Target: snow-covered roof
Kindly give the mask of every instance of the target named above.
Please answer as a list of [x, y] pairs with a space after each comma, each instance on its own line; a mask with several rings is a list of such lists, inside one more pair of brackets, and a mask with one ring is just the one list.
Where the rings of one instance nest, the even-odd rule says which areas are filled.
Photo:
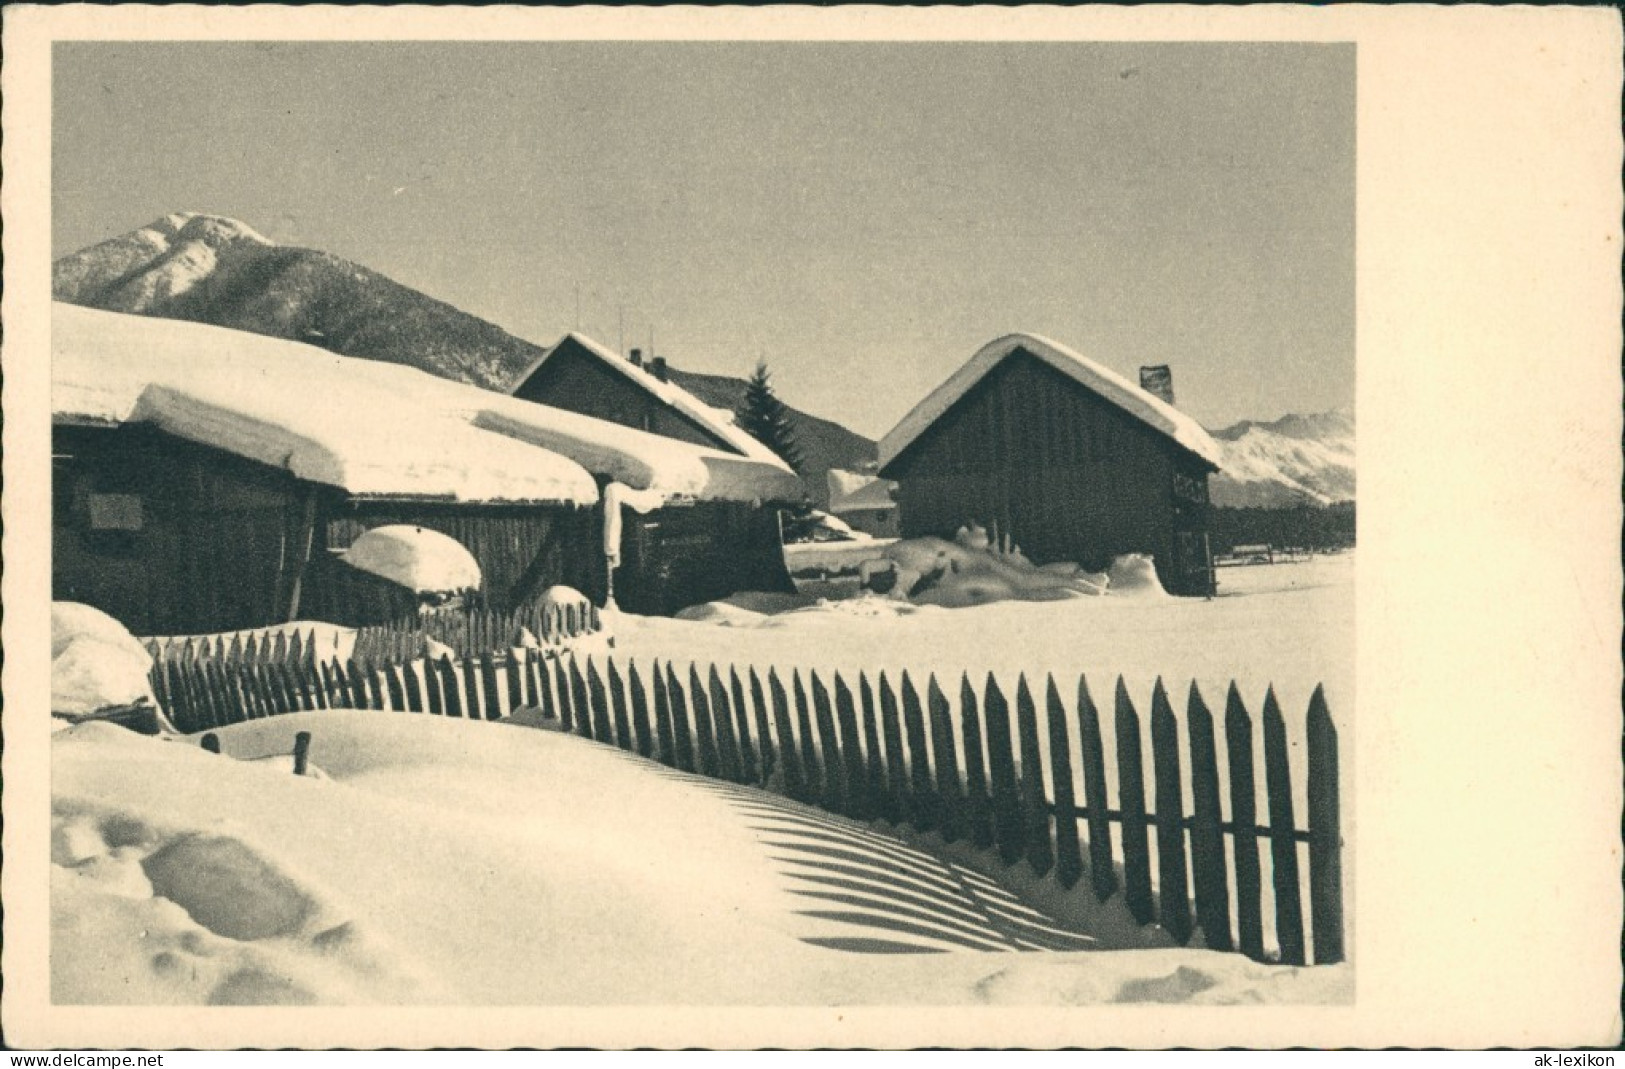
[[53, 308], [52, 413], [57, 422], [148, 423], [174, 436], [287, 470], [301, 479], [337, 487], [357, 496], [426, 497], [471, 502], [537, 502], [594, 503], [599, 495], [591, 474], [574, 460], [480, 429], [423, 403], [421, 393], [433, 392], [400, 376], [374, 375], [372, 362], [338, 356], [300, 343], [196, 323], [98, 311], [58, 302]]
[[1195, 420], [1104, 366], [1055, 341], [1034, 334], [1014, 333], [999, 338], [980, 349], [967, 363], [911, 410], [879, 443], [880, 466], [886, 468], [992, 370], [1016, 350], [1026, 351], [1214, 466], [1219, 467], [1223, 456], [1219, 446]]
[[599, 499], [594, 474], [669, 498], [787, 502], [801, 497], [800, 483], [788, 467], [712, 450], [434, 376], [403, 365], [339, 356], [306, 344], [193, 323], [96, 311], [58, 302], [53, 325], [53, 411], [58, 422], [122, 423], [141, 418], [175, 434], [291, 470], [295, 475], [364, 495], [443, 496], [465, 501], [552, 500], [592, 503]]
[[896, 503], [891, 495], [896, 484], [879, 476], [831, 468], [826, 475], [830, 499], [829, 511], [837, 514], [849, 511], [896, 508]]
[[789, 468], [777, 455], [737, 425], [732, 412], [707, 405], [681, 386], [661, 378], [621, 357], [597, 341], [583, 334], [571, 332], [546, 352], [519, 377], [510, 391], [516, 391], [542, 367], [552, 355], [560, 351], [566, 342], [571, 341], [641, 389], [748, 458]]

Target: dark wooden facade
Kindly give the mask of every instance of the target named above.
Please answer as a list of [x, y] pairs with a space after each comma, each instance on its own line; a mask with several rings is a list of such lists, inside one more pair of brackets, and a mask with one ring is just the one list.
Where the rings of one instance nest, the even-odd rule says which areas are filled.
[[[574, 587], [601, 605], [609, 594], [600, 506], [473, 504], [398, 498], [355, 498], [340, 490], [300, 480], [284, 471], [137, 425], [114, 428], [63, 425], [53, 431], [53, 598], [89, 603], [108, 612], [139, 635], [192, 634], [258, 627], [298, 617], [354, 626], [385, 622], [415, 609], [410, 593], [345, 565], [337, 556], [368, 528], [407, 523], [442, 532], [466, 546], [482, 568], [484, 604], [505, 612], [558, 583]], [[629, 611], [661, 614], [744, 590], [793, 590], [783, 559], [776, 510], [746, 503], [701, 502], [666, 506], [643, 517], [628, 511], [622, 530], [623, 561], [615, 576], [616, 600]]]
[[1067, 560], [1099, 571], [1120, 553], [1152, 554], [1164, 587], [1172, 593], [1198, 596], [1212, 593], [1211, 562], [1207, 543], [1208, 515], [1207, 478], [1214, 466], [1025, 350], [1016, 348], [880, 472], [898, 481], [902, 536], [951, 536], [969, 520], [1010, 534], [1031, 560], [1039, 564]]
[[720, 599], [741, 591], [793, 592], [794, 586], [784, 560], [777, 509], [747, 503], [706, 501], [657, 509], [646, 515], [627, 512], [622, 533], [622, 562], [615, 574], [616, 603], [626, 611], [654, 615], [669, 615], [684, 607]]
[[740, 451], [696, 420], [690, 419], [619, 371], [605, 365], [602, 358], [587, 350], [581, 343], [567, 336], [550, 352], [546, 359], [513, 392], [514, 397], [571, 411], [700, 446], [735, 454]]
[[133, 424], [118, 428], [57, 426], [53, 435], [53, 598], [85, 602], [108, 612], [138, 634], [184, 634], [241, 629], [286, 621], [290, 615], [348, 625], [384, 622], [414, 608], [410, 594], [343, 565], [335, 556], [366, 528], [406, 522], [441, 531], [467, 545], [482, 568], [486, 603], [503, 610], [557, 583], [571, 584], [601, 602], [605, 589], [600, 510], [566, 505], [467, 505], [436, 501], [354, 499], [340, 490], [300, 480], [283, 471]]

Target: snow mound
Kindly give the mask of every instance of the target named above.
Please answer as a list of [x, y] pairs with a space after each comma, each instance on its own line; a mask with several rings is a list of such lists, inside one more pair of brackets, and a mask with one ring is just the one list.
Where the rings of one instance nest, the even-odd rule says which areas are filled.
[[473, 556], [460, 542], [440, 532], [409, 525], [388, 525], [366, 531], [341, 555], [341, 559], [355, 568], [386, 579], [419, 593], [460, 591], [478, 589], [482, 581], [479, 565]]
[[58, 601], [51, 604], [52, 658], [60, 656], [72, 642], [89, 639], [124, 648], [134, 655], [146, 656], [146, 648], [120, 622], [100, 609], [82, 603]]
[[52, 606], [52, 685], [51, 706], [54, 716], [70, 719], [90, 717], [105, 711], [140, 706], [150, 707], [156, 717], [157, 704], [148, 679], [153, 660], [143, 646], [116, 619], [88, 605], [58, 602]]
[[1161, 585], [1152, 557], [1142, 554], [1128, 554], [1115, 558], [1108, 573], [1110, 591], [1115, 596], [1165, 598], [1169, 596]]

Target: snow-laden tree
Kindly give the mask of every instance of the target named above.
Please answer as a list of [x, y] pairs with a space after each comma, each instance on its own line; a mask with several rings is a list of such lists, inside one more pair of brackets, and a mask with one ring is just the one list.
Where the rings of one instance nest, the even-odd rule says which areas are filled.
[[771, 383], [771, 376], [766, 364], [763, 360], [758, 364], [747, 382], [746, 390], [737, 414], [740, 427], [770, 449], [800, 474], [804, 459], [786, 406], [777, 398]]

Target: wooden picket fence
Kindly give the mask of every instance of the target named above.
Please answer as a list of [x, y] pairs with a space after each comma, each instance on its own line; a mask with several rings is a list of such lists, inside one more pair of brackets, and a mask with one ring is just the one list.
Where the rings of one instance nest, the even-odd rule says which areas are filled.
[[[1275, 940], [1282, 963], [1301, 964], [1321, 964], [1344, 960], [1338, 741], [1322, 689], [1315, 689], [1306, 716], [1308, 826], [1297, 827], [1286, 724], [1272, 689], [1261, 706], [1266, 817], [1257, 814], [1253, 718], [1233, 682], [1227, 693], [1222, 731], [1228, 777], [1220, 776], [1218, 724], [1194, 682], [1189, 689], [1184, 726], [1191, 767], [1191, 806], [1186, 806], [1179, 725], [1160, 679], [1150, 698], [1152, 794], [1148, 807], [1140, 714], [1120, 677], [1114, 695], [1115, 754], [1104, 747], [1100, 713], [1083, 677], [1070, 708], [1052, 676], [1043, 686], [1043, 710], [1024, 676], [1015, 689], [1013, 732], [1011, 703], [991, 673], [980, 695], [962, 675], [956, 704], [931, 676], [922, 694], [905, 671], [894, 686], [884, 672], [875, 677], [791, 671], [788, 690], [778, 671], [713, 665], [638, 665], [518, 646], [499, 652], [402, 662], [167, 660], [153, 670], [156, 695], [179, 729], [191, 732], [289, 711], [335, 707], [405, 711], [493, 720], [533, 707], [568, 731], [707, 777], [768, 787], [793, 799], [862, 821], [882, 820], [972, 844], [1103, 901], [1119, 893], [1140, 924], [1156, 922], [1182, 945], [1200, 928], [1204, 946], [1266, 960], [1261, 842], [1269, 849]], [[1300, 886], [1300, 848], [1307, 848], [1310, 929], [1306, 931]], [[1117, 805], [1112, 807], [1106, 774], [1108, 760], [1117, 772]], [[1153, 831], [1158, 884], [1151, 883]], [[1083, 770], [1080, 800], [1073, 766]]]

